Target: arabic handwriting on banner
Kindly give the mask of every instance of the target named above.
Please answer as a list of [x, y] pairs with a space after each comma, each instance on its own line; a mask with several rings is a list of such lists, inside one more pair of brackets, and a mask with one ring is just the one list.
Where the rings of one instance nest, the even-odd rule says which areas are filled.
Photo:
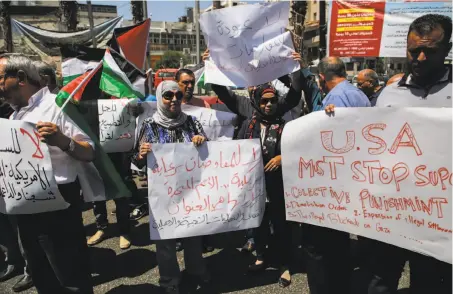
[[291, 54], [294, 50], [290, 33], [284, 31], [288, 23], [289, 6], [288, 2], [279, 2], [279, 3], [238, 6], [221, 10], [217, 10], [202, 14], [200, 18], [200, 24], [209, 48], [212, 61], [207, 60], [205, 74], [207, 83], [213, 83], [228, 86], [251, 86], [260, 84], [270, 81], [299, 69], [299, 64], [291, 58]]
[[171, 144], [153, 145], [154, 152], [148, 156], [149, 200], [152, 213], [151, 223], [151, 239], [168, 239], [210, 234], [257, 227], [260, 223], [263, 216], [265, 200], [264, 174], [259, 140], [239, 140], [241, 141], [209, 142], [197, 149], [191, 144]]
[[120, 152], [126, 152], [132, 150], [134, 143], [135, 124], [136, 118], [131, 114], [130, 103], [131, 101], [127, 99], [109, 99], [107, 100], [98, 100], [99, 128], [101, 145], [107, 153]]
[[[452, 191], [451, 140], [451, 127], [452, 117], [450, 109], [389, 109], [343, 109], [337, 112], [335, 118], [327, 118], [324, 113], [314, 114], [287, 124], [284, 131], [282, 142], [282, 153], [287, 219], [336, 229], [360, 235], [433, 256], [438, 259], [451, 263], [451, 250], [452, 220], [450, 199]], [[316, 120], [319, 127], [309, 130], [306, 126], [312, 126]], [[318, 142], [307, 139], [319, 138]], [[296, 136], [295, 132], [304, 136]], [[434, 135], [432, 129], [437, 129]]]
[[11, 135], [6, 137], [0, 143], [0, 212], [8, 214], [22, 214], [37, 213], [68, 208], [68, 204], [64, 201], [59, 192], [53, 176], [51, 162], [47, 146], [39, 141], [39, 136], [37, 132], [30, 124], [18, 121], [13, 121], [2, 119], [1, 122], [2, 133]]

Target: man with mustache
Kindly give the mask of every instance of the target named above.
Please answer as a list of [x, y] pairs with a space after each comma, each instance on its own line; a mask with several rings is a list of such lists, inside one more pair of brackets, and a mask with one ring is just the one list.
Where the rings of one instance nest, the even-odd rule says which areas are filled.
[[[377, 100], [376, 107], [452, 107], [452, 68], [444, 63], [452, 47], [451, 39], [452, 31], [452, 21], [450, 17], [434, 14], [428, 14], [418, 18], [410, 25], [407, 37], [407, 58], [410, 72], [404, 75], [401, 80], [386, 87]], [[406, 261], [409, 260], [411, 281], [411, 293], [417, 294], [430, 293], [444, 294], [452, 292], [452, 265], [427, 256], [384, 243], [364, 238], [361, 242], [368, 252], [372, 252], [366, 261], [372, 275], [372, 279], [369, 284], [368, 293], [396, 293], [400, 276]]]

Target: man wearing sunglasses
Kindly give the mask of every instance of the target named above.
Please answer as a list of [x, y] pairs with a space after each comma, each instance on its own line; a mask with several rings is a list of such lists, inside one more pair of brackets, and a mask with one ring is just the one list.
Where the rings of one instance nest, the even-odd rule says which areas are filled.
[[184, 95], [183, 99], [182, 104], [193, 105], [193, 106], [210, 108], [210, 105], [204, 100], [193, 96], [195, 85], [195, 76], [192, 70], [182, 68], [175, 74], [175, 79]]
[[379, 86], [379, 78], [376, 72], [370, 69], [367, 69], [360, 71], [357, 77], [357, 87], [363, 91], [365, 95], [370, 99], [371, 106], [375, 106], [379, 95], [380, 95], [385, 87]]

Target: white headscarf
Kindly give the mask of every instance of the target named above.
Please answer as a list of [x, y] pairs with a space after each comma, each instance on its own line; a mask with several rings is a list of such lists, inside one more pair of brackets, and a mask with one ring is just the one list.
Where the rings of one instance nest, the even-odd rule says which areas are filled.
[[166, 128], [175, 128], [180, 126], [184, 124], [187, 119], [187, 115], [180, 110], [176, 117], [171, 118], [173, 116], [169, 110], [165, 106], [163, 100], [163, 93], [170, 91], [180, 91], [178, 84], [174, 81], [170, 81], [162, 81], [158, 86], [156, 91], [157, 105], [157, 111], [154, 113], [153, 118], [154, 122]]

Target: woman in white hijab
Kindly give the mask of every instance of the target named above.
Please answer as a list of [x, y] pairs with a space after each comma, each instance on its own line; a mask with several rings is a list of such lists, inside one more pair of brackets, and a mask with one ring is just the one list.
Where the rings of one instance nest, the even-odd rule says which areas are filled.
[[[184, 95], [180, 90], [178, 84], [173, 81], [164, 81], [159, 84], [156, 91], [157, 105], [157, 110], [154, 115], [143, 122], [139, 135], [136, 153], [133, 158], [133, 162], [140, 168], [146, 165], [146, 159], [147, 155], [152, 149], [152, 144], [177, 143], [192, 142], [197, 146], [206, 141], [206, 136], [200, 123], [194, 118], [183, 113], [181, 109], [181, 102]], [[180, 273], [179, 267], [176, 255], [176, 239], [168, 240], [156, 240], [157, 259], [160, 275], [159, 285], [165, 289], [166, 293], [179, 293]], [[185, 265], [189, 274], [193, 275], [195, 279], [204, 284], [210, 282], [210, 276], [207, 270], [206, 265], [202, 256], [203, 250], [201, 236], [182, 239], [185, 251], [184, 253]]]

